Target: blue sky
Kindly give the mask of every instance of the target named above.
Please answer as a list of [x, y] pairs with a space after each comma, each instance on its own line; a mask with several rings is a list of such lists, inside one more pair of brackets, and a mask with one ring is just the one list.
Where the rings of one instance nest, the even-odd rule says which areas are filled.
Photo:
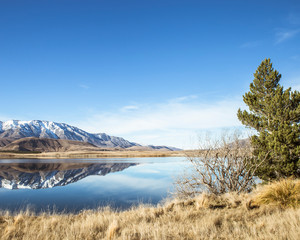
[[104, 132], [144, 144], [171, 145], [187, 149], [196, 142], [197, 135], [209, 130], [215, 132], [221, 129], [242, 128], [236, 117], [237, 108], [244, 107], [242, 97], [247, 90], [257, 67], [264, 58], [271, 58], [273, 65], [282, 75], [281, 85], [300, 90], [300, 1], [295, 0], [277, 1], [242, 1], [138, 0], [134, 1], [50, 0], [36, 1], [12, 0], [0, 0], [0, 74], [2, 103], [0, 110], [1, 121], [12, 119], [25, 120], [39, 119], [67, 123], [91, 132]]

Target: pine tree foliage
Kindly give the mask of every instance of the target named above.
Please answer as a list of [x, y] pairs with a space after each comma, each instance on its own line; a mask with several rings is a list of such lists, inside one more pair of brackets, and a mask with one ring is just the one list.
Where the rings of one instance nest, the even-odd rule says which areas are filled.
[[291, 176], [300, 177], [300, 112], [300, 91], [291, 91], [291, 87], [285, 90], [279, 83], [281, 76], [277, 71], [273, 69], [270, 59], [264, 59], [254, 74], [254, 79], [250, 86], [250, 90], [242, 98], [249, 108], [250, 112], [239, 109], [237, 115], [239, 120], [246, 126], [256, 130], [258, 134], [251, 137], [251, 143], [254, 149], [254, 155], [261, 161], [263, 161], [257, 171], [257, 175], [262, 179], [267, 180]]

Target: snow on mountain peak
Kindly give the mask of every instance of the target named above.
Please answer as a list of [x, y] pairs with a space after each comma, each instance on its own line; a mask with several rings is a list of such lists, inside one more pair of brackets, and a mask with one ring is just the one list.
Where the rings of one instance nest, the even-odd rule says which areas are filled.
[[73, 126], [63, 123], [58, 123], [50, 121], [33, 120], [29, 121], [9, 120], [10, 121], [0, 122], [0, 137], [20, 138], [29, 137], [45, 138], [62, 139], [72, 140], [86, 142], [93, 144], [100, 147], [120, 147], [125, 148], [135, 146], [140, 146], [139, 144], [133, 143], [126, 140], [122, 138], [110, 136], [104, 133], [96, 134], [92, 134]]

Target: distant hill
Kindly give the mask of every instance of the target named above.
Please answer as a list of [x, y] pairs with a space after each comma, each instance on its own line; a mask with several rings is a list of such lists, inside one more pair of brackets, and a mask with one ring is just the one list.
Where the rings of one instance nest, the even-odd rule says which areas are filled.
[[[131, 142], [120, 137], [110, 136], [104, 133], [100, 133], [92, 134], [73, 126], [63, 123], [57, 123], [49, 121], [34, 120], [28, 121], [11, 120], [4, 122], [0, 121], [0, 150], [17, 149], [24, 149], [24, 151], [70, 151], [70, 149], [82, 148], [79, 150], [91, 148], [98, 149], [95, 147], [106, 148], [119, 148], [137, 150], [145, 149], [150, 150], [165, 150], [172, 151], [181, 149], [163, 146], [143, 146], [137, 143]], [[90, 144], [90, 145], [75, 144], [75, 143], [60, 141], [46, 141], [46, 139], [77, 141]], [[14, 140], [27, 138], [29, 137], [34, 137], [30, 140], [16, 141]], [[36, 140], [38, 139], [43, 139], [40, 141]], [[30, 149], [36, 149], [34, 150], [28, 150]], [[41, 149], [43, 150], [36, 150]]]
[[0, 148], [5, 146], [16, 140], [17, 139], [7, 138], [0, 138]]
[[78, 141], [67, 140], [61, 139], [51, 139], [43, 138], [27, 137], [29, 138], [24, 138], [16, 140], [1, 148], [0, 150], [3, 151], [22, 151], [49, 152], [55, 152], [78, 151], [95, 151], [100, 150], [102, 149], [98, 147], [89, 143], [82, 142]]

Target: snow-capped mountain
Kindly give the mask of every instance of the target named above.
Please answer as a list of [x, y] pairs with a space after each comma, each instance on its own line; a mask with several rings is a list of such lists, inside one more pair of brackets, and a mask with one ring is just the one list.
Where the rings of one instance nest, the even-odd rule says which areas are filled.
[[4, 122], [0, 121], [0, 138], [7, 138], [18, 139], [28, 137], [44, 138], [61, 139], [71, 140], [78, 141], [87, 142], [99, 147], [116, 147], [127, 148], [141, 145], [126, 140], [120, 137], [110, 136], [104, 133], [92, 134], [73, 126], [63, 123], [57, 123], [50, 121], [45, 121], [37, 120], [27, 121], [11, 120]]
[[0, 164], [0, 188], [13, 189], [33, 189], [50, 188], [59, 186], [63, 186], [68, 184], [76, 182], [88, 176], [93, 175], [99, 175], [103, 176], [110, 173], [115, 172], [121, 171], [129, 167], [137, 165], [136, 163], [102, 163], [98, 164], [92, 163], [89, 164], [77, 163], [66, 164], [62, 163], [22, 163], [18, 164]]

